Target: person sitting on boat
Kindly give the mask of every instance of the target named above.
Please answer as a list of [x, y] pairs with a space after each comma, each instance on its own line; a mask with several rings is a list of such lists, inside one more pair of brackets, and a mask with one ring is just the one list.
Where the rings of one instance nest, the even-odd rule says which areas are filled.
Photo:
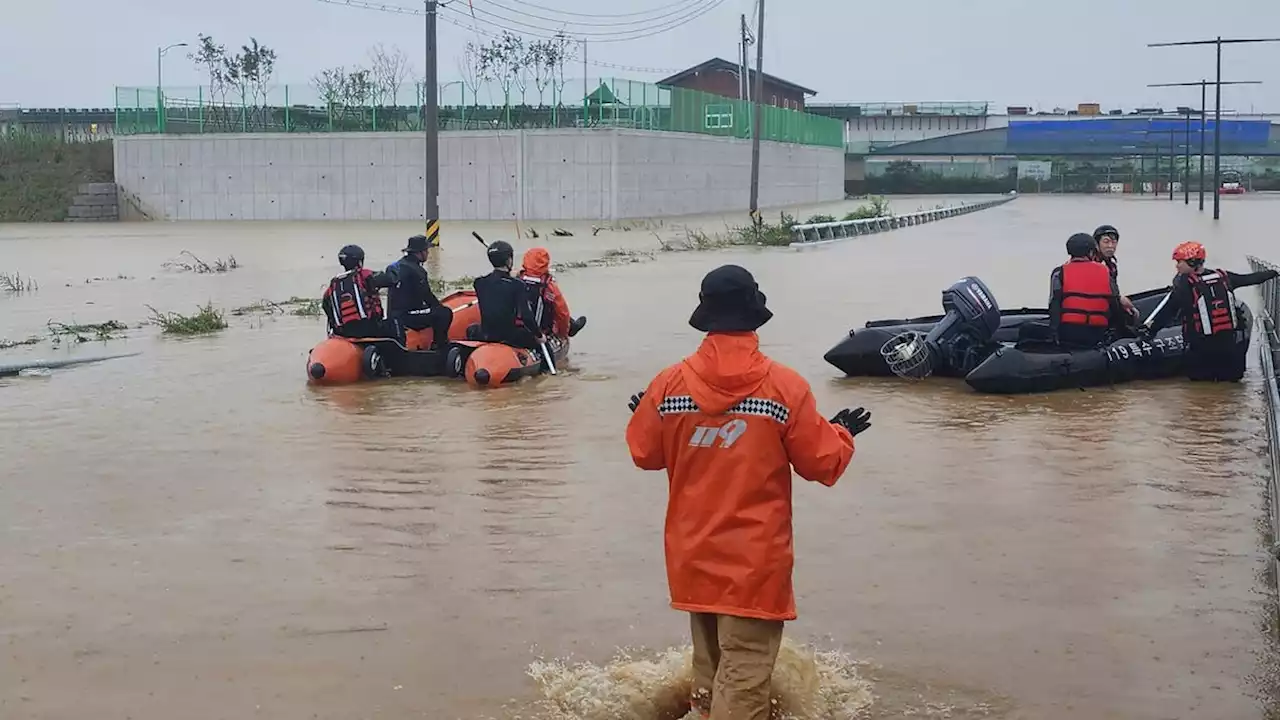
[[1172, 255], [1177, 271], [1168, 298], [1148, 319], [1140, 333], [1148, 339], [1172, 322], [1177, 314], [1181, 315], [1187, 378], [1194, 381], [1239, 381], [1245, 372], [1247, 347], [1237, 339], [1237, 331], [1242, 329], [1236, 306], [1234, 289], [1256, 285], [1277, 278], [1278, 272], [1272, 269], [1246, 274], [1204, 267], [1207, 254], [1203, 244], [1196, 242], [1184, 242], [1175, 247]]
[[793, 580], [793, 471], [806, 480], [833, 487], [846, 471], [855, 453], [855, 437], [872, 426], [866, 409], [842, 410], [829, 420], [820, 414], [810, 384], [798, 373], [761, 353], [757, 330], [773, 317], [750, 271], [734, 264], [712, 269], [702, 280], [699, 302], [688, 323], [706, 335], [695, 353], [659, 372], [644, 390], [632, 396], [625, 437], [634, 465], [645, 471], [665, 470], [670, 484], [665, 526], [665, 556], [671, 608], [689, 613], [693, 648], [690, 704], [705, 717], [734, 720], [766, 720], [771, 717], [771, 680], [786, 622], [797, 619]]
[[428, 328], [433, 329], [433, 340], [430, 349], [438, 350], [446, 346], [453, 315], [452, 310], [440, 302], [431, 289], [428, 273], [423, 266], [429, 246], [427, 238], [422, 234], [409, 238], [402, 257], [387, 267], [386, 273], [392, 283], [388, 292], [388, 318], [396, 323], [402, 333], [407, 329], [420, 330]]
[[585, 324], [585, 317], [572, 318], [567, 301], [551, 273], [551, 259], [548, 249], [540, 247], [530, 248], [524, 255], [518, 278], [525, 283], [530, 291], [530, 299], [542, 333], [556, 337], [563, 340], [576, 334]]
[[[1112, 279], [1118, 281], [1118, 262], [1115, 256], [1120, 238], [1120, 232], [1112, 225], [1101, 225], [1094, 231], [1093, 236], [1098, 243], [1101, 259], [1108, 267]], [[1137, 309], [1129, 298], [1122, 294], [1121, 303], [1126, 312], [1136, 318], [1139, 314]]]
[[511, 275], [514, 251], [509, 243], [499, 240], [488, 245], [487, 256], [494, 270], [490, 274], [476, 278], [473, 283], [481, 317], [481, 333], [484, 340], [534, 350], [540, 348], [545, 339], [530, 301], [530, 293], [523, 282]]
[[345, 271], [332, 278], [322, 297], [322, 305], [327, 321], [330, 334], [350, 338], [375, 337], [393, 337], [397, 335], [395, 327], [385, 321], [379, 288], [391, 286], [391, 281], [386, 273], [373, 271], [363, 267], [365, 256], [363, 249], [356, 245], [346, 245], [339, 251], [338, 260]]
[[1050, 330], [1057, 344], [1064, 347], [1090, 348], [1105, 344], [1111, 330], [1118, 329], [1117, 324], [1123, 322], [1124, 313], [1115, 279], [1111, 275], [1107, 266], [1099, 260], [1098, 244], [1090, 234], [1076, 233], [1067, 240], [1066, 249], [1070, 257], [1067, 263], [1055, 268], [1050, 277], [1049, 322]]

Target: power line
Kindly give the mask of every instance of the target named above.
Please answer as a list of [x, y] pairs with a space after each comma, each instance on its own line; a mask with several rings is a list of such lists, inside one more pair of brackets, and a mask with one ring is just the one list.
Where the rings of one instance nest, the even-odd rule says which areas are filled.
[[[474, 8], [474, 12], [492, 19], [484, 22], [518, 34], [535, 35], [542, 32], [547, 37], [564, 34], [601, 42], [620, 42], [646, 38], [658, 35], [686, 24], [723, 4], [726, 0], [698, 0], [698, 2], [683, 10], [677, 15], [648, 27], [609, 31], [595, 31], [575, 30], [568, 32], [562, 27], [547, 27], [515, 19], [481, 8]], [[464, 11], [444, 8], [460, 15], [468, 15]]]
[[[507, 6], [496, 0], [488, 0], [488, 3], [509, 12], [521, 16], [563, 25], [573, 25], [589, 27], [615, 27], [636, 26], [658, 21], [663, 21], [682, 14], [688, 11], [689, 7], [683, 7], [657, 16], [632, 20], [603, 22], [593, 22], [570, 20], [531, 13]], [[691, 2], [686, 0], [678, 5], [698, 5], [706, 0], [695, 0]], [[633, 32], [643, 28], [633, 27], [622, 32]], [[485, 14], [493, 14], [481, 9], [476, 11]]]
[[[410, 8], [365, 0], [317, 0], [323, 3], [396, 14], [416, 16], [424, 16], [425, 12], [420, 9]], [[598, 67], [639, 73], [669, 75], [681, 71], [683, 68], [668, 68], [620, 64], [601, 61], [589, 60], [588, 64]], [[466, 30], [475, 32], [486, 37], [496, 38], [498, 34], [476, 27], [469, 27], [460, 22], [442, 14], [439, 19], [456, 27]], [[543, 39], [554, 39], [555, 36], [549, 36]], [[441, 10], [446, 6], [441, 5]]]
[[[612, 63], [603, 61], [587, 60], [588, 64], [599, 67], [640, 73], [668, 75], [680, 72], [685, 68], [668, 68], [645, 66], [640, 66]], [[478, 35], [490, 38], [499, 38], [498, 34], [476, 27], [470, 27], [456, 20], [443, 16], [441, 20], [461, 29], [474, 32]], [[573, 39], [566, 35], [561, 37], [566, 40]], [[555, 35], [545, 39], [559, 39]]]
[[653, 15], [684, 4], [688, 0], [679, 0], [659, 7], [641, 11], [615, 14], [581, 13], [550, 8], [525, 0], [509, 0], [517, 4], [545, 11], [569, 16], [597, 18], [614, 18], [633, 17], [645, 15]]

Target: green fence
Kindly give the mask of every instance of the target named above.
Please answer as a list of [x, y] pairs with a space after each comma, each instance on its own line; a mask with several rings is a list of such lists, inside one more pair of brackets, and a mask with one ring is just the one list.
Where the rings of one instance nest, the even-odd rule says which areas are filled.
[[[537, 87], [456, 81], [442, 84], [438, 92], [440, 130], [457, 130], [618, 127], [744, 138], [751, 137], [752, 105], [739, 100], [691, 90], [609, 78], [583, 78], [543, 82]], [[379, 89], [282, 85], [259, 88], [162, 88], [120, 87], [116, 88], [115, 134], [293, 132], [423, 131], [422, 86], [410, 83], [398, 88]], [[762, 107], [762, 138], [772, 141], [843, 148], [845, 128], [840, 120], [772, 106]]]

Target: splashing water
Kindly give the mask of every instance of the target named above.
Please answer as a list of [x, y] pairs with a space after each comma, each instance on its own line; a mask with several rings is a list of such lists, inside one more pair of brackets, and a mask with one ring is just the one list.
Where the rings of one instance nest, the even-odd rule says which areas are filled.
[[[623, 649], [604, 666], [586, 662], [572, 665], [560, 660], [533, 662], [527, 672], [536, 681], [544, 697], [540, 704], [547, 720], [697, 720], [698, 714], [690, 711], [692, 647], [672, 648], [647, 658]], [[870, 683], [859, 676], [854, 661], [841, 652], [819, 650], [784, 639], [772, 677], [774, 716], [777, 720], [848, 720], [864, 716], [873, 702]]]

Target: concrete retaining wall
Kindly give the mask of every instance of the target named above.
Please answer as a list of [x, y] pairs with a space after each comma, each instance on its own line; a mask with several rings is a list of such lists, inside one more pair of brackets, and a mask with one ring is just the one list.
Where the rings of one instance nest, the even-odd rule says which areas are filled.
[[[440, 207], [443, 220], [601, 220], [742, 211], [749, 207], [750, 141], [689, 134], [617, 129], [450, 132], [440, 135]], [[192, 135], [118, 137], [114, 140], [116, 181], [145, 217], [175, 220], [423, 220], [424, 138], [402, 133]], [[760, 205], [769, 208], [843, 199], [844, 157], [842, 149], [766, 142], [762, 144]]]

